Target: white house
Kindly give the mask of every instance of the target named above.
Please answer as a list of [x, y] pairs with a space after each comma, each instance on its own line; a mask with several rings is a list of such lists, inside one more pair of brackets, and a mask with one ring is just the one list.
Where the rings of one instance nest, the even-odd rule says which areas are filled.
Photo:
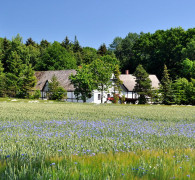
[[[69, 77], [72, 73], [74, 75], [76, 74], [76, 70], [57, 70], [55, 71], [37, 71], [36, 70], [35, 75], [37, 79], [37, 83], [35, 87], [36, 90], [40, 90], [41, 92], [41, 98], [47, 98], [47, 93], [49, 92], [48, 85], [53, 76], [55, 75], [61, 86], [66, 90], [67, 90], [67, 101], [70, 102], [82, 102], [82, 100], [77, 100], [74, 94], [74, 89], [75, 91], [74, 85], [70, 83]], [[121, 95], [125, 95], [126, 101], [129, 102], [135, 102], [135, 99], [136, 101], [138, 97], [136, 93], [136, 92], [133, 91], [135, 84], [135, 77], [127, 72], [126, 70], [126, 74], [121, 74], [119, 78], [123, 81], [123, 85], [122, 83], [121, 88], [122, 90]], [[91, 98], [87, 100], [87, 102], [92, 103], [101, 103], [101, 92], [94, 90]], [[108, 98], [112, 97], [114, 92], [117, 93], [114, 89], [114, 86], [111, 86], [107, 92], [106, 90], [103, 94], [103, 102], [107, 102]], [[155, 75], [149, 75], [150, 80], [151, 79], [153, 88], [158, 88], [159, 86], [159, 81]], [[113, 75], [110, 80], [114, 85], [113, 77]]]
[[[134, 91], [134, 87], [136, 83], [136, 78], [131, 73], [130, 75], [128, 70], [126, 70], [126, 74], [121, 74], [119, 77], [120, 79], [123, 83], [121, 87], [122, 89], [122, 93], [120, 94], [125, 95], [126, 101], [132, 102], [135, 103], [135, 102], [138, 98], [138, 94]], [[151, 85], [153, 89], [158, 89], [160, 84], [160, 82], [156, 76], [157, 75], [149, 75], [149, 77], [151, 81]]]

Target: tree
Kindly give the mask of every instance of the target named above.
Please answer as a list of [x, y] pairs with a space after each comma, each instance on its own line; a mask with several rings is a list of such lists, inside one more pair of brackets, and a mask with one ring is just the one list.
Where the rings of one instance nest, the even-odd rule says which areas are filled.
[[117, 65], [115, 65], [114, 72], [114, 79], [113, 77], [114, 85], [114, 94], [116, 90], [117, 91], [119, 95], [121, 92], [121, 85], [124, 83], [120, 80], [119, 76], [120, 76], [119, 66]]
[[9, 64], [7, 61], [9, 55], [11, 50], [11, 41], [7, 40], [7, 38], [4, 38], [3, 40], [2, 47], [2, 51], [1, 62], [3, 63], [4, 71], [5, 72], [7, 72], [7, 68]]
[[195, 105], [195, 79], [191, 79], [191, 80], [188, 85], [186, 89], [186, 95], [188, 100], [188, 104]]
[[116, 51], [118, 49], [121, 44], [123, 39], [120, 37], [116, 37], [113, 41], [109, 46], [109, 50], [114, 51]]
[[148, 73], [145, 70], [141, 64], [136, 68], [136, 69], [133, 75], [136, 77], [135, 83], [136, 82], [134, 89], [135, 92], [136, 90], [137, 94], [138, 92], [139, 98], [138, 97], [139, 104], [143, 104], [147, 103], [147, 96], [150, 96], [151, 94], [151, 79], [150, 81]]
[[134, 53], [134, 49], [133, 49], [135, 44], [139, 38], [141, 36], [136, 33], [129, 33], [124, 39], [120, 40], [120, 38], [118, 39], [114, 39], [118, 41], [118, 45], [116, 46], [116, 50], [114, 51], [117, 59], [119, 59], [120, 63], [120, 65], [122, 72], [126, 72], [124, 71], [128, 69], [131, 71], [129, 72], [134, 72], [136, 68], [140, 61], [135, 61]]
[[63, 40], [61, 44], [66, 50], [71, 51], [72, 51], [73, 45], [70, 41], [68, 37], [66, 36], [64, 40]]
[[75, 69], [76, 67], [76, 60], [73, 55], [69, 52], [57, 42], [55, 42], [44, 51], [42, 56], [37, 63], [35, 67], [35, 69], [40, 70], [56, 70], [71, 69]]
[[186, 78], [189, 80], [192, 78], [195, 78], [195, 59], [194, 61], [190, 60], [187, 58], [183, 61], [182, 65], [181, 74]]
[[93, 79], [95, 84], [95, 89], [96, 89], [100, 91], [101, 91], [101, 103], [103, 103], [103, 94], [105, 90], [106, 92], [109, 88], [111, 84], [111, 81], [110, 81], [112, 73], [112, 65], [106, 62], [101, 61], [100, 59], [97, 59], [91, 63], [90, 66], [90, 71], [91, 71], [93, 75]]
[[163, 77], [161, 81], [161, 85], [160, 87], [162, 95], [162, 103], [168, 105], [173, 103], [174, 102], [173, 98], [173, 94], [171, 86], [172, 83], [169, 77], [169, 75], [168, 70], [166, 65], [164, 65], [164, 68]]
[[189, 81], [185, 78], [180, 78], [176, 80], [175, 81], [172, 85], [172, 87], [174, 91], [175, 99], [175, 103], [178, 104], [190, 104], [194, 105], [195, 103], [195, 83], [194, 79], [191, 79], [191, 82]]
[[28, 91], [32, 89], [35, 86], [36, 82], [36, 78], [34, 74], [34, 72], [32, 68], [32, 64], [26, 65], [27, 64], [23, 65], [23, 70], [20, 72], [18, 82], [20, 97], [25, 98], [23, 97], [28, 97], [29, 99], [29, 93]]
[[49, 82], [49, 89], [50, 93], [49, 95], [49, 99], [54, 100], [62, 100], [63, 98], [67, 98], [67, 92], [64, 88], [60, 86], [59, 82], [57, 81], [57, 77], [54, 75], [51, 80], [51, 82]]
[[3, 65], [0, 60], [0, 97], [4, 96], [5, 94], [5, 77]]
[[119, 60], [115, 58], [117, 57], [109, 55], [103, 55], [105, 56], [101, 56], [99, 59], [104, 62], [110, 64], [112, 68], [112, 70], [114, 70], [116, 65], [119, 65]]
[[100, 56], [106, 55], [107, 53], [107, 49], [105, 44], [102, 44], [99, 48], [97, 52]]
[[91, 98], [92, 94], [92, 92], [94, 89], [95, 88], [94, 83], [93, 75], [89, 68], [89, 65], [84, 65], [84, 64], [77, 69], [77, 74], [75, 75], [72, 74], [70, 77], [71, 83], [74, 85], [75, 89], [74, 93], [77, 98], [77, 99], [81, 99], [84, 103], [89, 98]]
[[186, 95], [186, 90], [189, 84], [188, 80], [184, 78], [180, 78], [176, 80], [174, 81], [176, 82], [172, 83], [172, 87], [174, 91], [175, 100], [174, 98], [174, 100], [176, 104], [188, 104], [188, 99]]
[[191, 60], [195, 60], [195, 36], [189, 41], [191, 42], [187, 43], [186, 47], [182, 49], [182, 55], [183, 59], [187, 58]]
[[42, 39], [40, 43], [40, 47], [45, 49], [46, 48], [50, 46], [50, 43], [46, 40]]
[[29, 45], [33, 46], [36, 46], [35, 40], [34, 42], [32, 39], [33, 38], [28, 38], [25, 44], [27, 46], [31, 46]]
[[82, 47], [80, 46], [79, 41], [78, 42], [76, 35], [75, 37], [73, 49], [73, 52], [76, 53], [77, 52], [81, 52], [82, 51]]
[[98, 58], [97, 51], [96, 49], [89, 47], [84, 47], [82, 53], [82, 59], [84, 64], [89, 64], [94, 61], [94, 60]]

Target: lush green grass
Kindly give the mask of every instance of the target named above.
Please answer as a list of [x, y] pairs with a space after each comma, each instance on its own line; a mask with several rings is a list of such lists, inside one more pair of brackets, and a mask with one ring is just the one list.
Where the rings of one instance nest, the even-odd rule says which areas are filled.
[[195, 107], [189, 106], [160, 106], [149, 105], [145, 106], [133, 105], [111, 105], [106, 104], [102, 105], [69, 103], [48, 101], [20, 100], [13, 101], [13, 99], [0, 99], [0, 179], [195, 179], [194, 163], [195, 161], [194, 150], [195, 140]]

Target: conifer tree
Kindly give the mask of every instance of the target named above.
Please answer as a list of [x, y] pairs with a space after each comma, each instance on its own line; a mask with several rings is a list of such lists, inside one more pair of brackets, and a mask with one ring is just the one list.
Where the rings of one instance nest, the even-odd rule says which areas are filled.
[[35, 78], [34, 72], [32, 68], [32, 65], [31, 64], [27, 65], [25, 65], [27, 64], [23, 65], [23, 70], [20, 72], [18, 84], [20, 91], [21, 92], [24, 94], [24, 98], [26, 96], [28, 96], [28, 91], [32, 89], [35, 86], [36, 82], [36, 76]]
[[143, 104], [147, 103], [147, 99], [146, 96], [150, 96], [151, 94], [151, 79], [150, 81], [148, 73], [145, 70], [141, 64], [136, 68], [136, 70], [133, 75], [136, 77], [136, 84], [134, 88], [134, 92], [135, 91], [138, 93], [139, 97], [138, 99], [139, 103], [139, 104]]
[[27, 46], [31, 46], [29, 45], [33, 46], [36, 46], [35, 40], [34, 42], [32, 39], [33, 38], [28, 38], [25, 44]]
[[104, 44], [102, 44], [99, 48], [97, 53], [102, 56], [106, 55], [107, 51], [106, 45]]
[[71, 44], [71, 43], [68, 37], [66, 36], [64, 40], [62, 41], [61, 45], [68, 50], [70, 50]]
[[54, 75], [52, 78], [50, 83], [49, 84], [49, 91], [52, 93], [49, 95], [49, 99], [54, 100], [59, 100], [66, 99], [67, 97], [67, 91], [62, 87], [61, 87], [59, 82], [58, 81], [56, 76]]
[[5, 94], [5, 77], [3, 65], [0, 60], [0, 97], [4, 96]]
[[173, 95], [171, 85], [172, 83], [169, 77], [169, 75], [168, 70], [166, 65], [164, 65], [163, 77], [161, 81], [161, 87], [160, 87], [162, 95], [162, 103], [168, 105], [173, 103]]

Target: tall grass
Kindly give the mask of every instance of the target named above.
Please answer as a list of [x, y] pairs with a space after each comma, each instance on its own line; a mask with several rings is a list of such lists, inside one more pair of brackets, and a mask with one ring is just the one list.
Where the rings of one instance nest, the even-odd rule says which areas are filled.
[[101, 105], [85, 104], [61, 103], [42, 101], [31, 103], [22, 100], [15, 102], [7, 101], [0, 102], [0, 179], [195, 179], [194, 165], [195, 125], [195, 107], [167, 106], [146, 106], [126, 105], [122, 106], [116, 105]]

